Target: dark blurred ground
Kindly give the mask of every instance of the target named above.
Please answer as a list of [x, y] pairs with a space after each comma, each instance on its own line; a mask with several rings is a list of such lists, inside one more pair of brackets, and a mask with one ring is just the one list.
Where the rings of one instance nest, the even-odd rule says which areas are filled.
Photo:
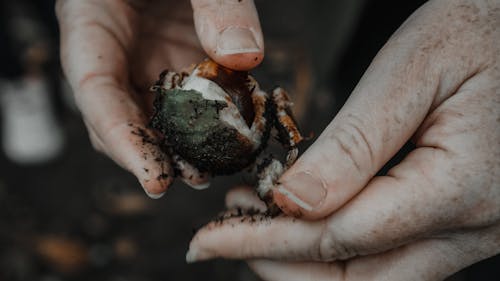
[[[35, 165], [15, 165], [0, 152], [0, 280], [39, 280], [48, 281], [69, 280], [124, 281], [147, 280], [259, 280], [246, 266], [244, 262], [219, 260], [189, 265], [185, 263], [184, 258], [193, 229], [207, 222], [222, 209], [226, 190], [235, 183], [250, 183], [249, 177], [245, 174], [214, 179], [211, 189], [197, 192], [179, 183], [175, 184], [161, 200], [151, 200], [145, 196], [135, 178], [92, 149], [80, 116], [65, 102], [57, 88], [51, 98], [68, 141], [62, 155], [47, 163]], [[256, 1], [260, 12], [266, 40], [267, 53], [265, 62], [256, 72], [256, 77], [268, 87], [278, 83], [295, 92], [294, 100], [300, 103], [297, 113], [302, 120], [304, 130], [319, 133], [339, 109], [378, 50], [393, 32], [423, 1], [310, 1], [278, 1], [262, 1]], [[454, 276], [449, 280], [500, 280], [499, 256], [476, 264]], [[28, 1], [47, 27], [48, 35], [56, 41], [57, 34], [51, 1]], [[14, 77], [22, 73], [13, 56], [4, 56], [2, 63], [4, 77]], [[59, 71], [49, 68], [49, 77], [59, 77]], [[2, 54], [8, 44], [2, 44]]]

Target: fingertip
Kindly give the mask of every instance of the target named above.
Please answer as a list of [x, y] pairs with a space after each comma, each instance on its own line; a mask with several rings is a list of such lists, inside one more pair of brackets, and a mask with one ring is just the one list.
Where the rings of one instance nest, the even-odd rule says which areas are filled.
[[160, 199], [165, 193], [165, 192], [157, 194], [155, 194], [149, 193], [146, 189], [145, 192], [148, 196], [149, 197], [152, 199]]
[[239, 186], [234, 188], [227, 192], [225, 199], [226, 208], [231, 209], [240, 208], [244, 210], [257, 210], [264, 213], [267, 209], [266, 205], [257, 195], [254, 189], [248, 186]]
[[291, 200], [284, 194], [276, 189], [272, 190], [272, 199], [273, 201], [286, 215], [301, 218], [303, 217], [305, 213], [303, 209], [299, 207], [296, 203]]
[[231, 189], [226, 193], [225, 197], [225, 201], [226, 207], [232, 206], [236, 205], [234, 203], [238, 201], [239, 198], [244, 197], [250, 196], [251, 188], [247, 186], [238, 186]]
[[195, 263], [197, 260], [197, 255], [195, 250], [190, 247], [187, 252], [186, 255], [185, 259], [188, 264]]
[[247, 71], [252, 69], [258, 66], [262, 61], [264, 57], [264, 51], [260, 52], [244, 53], [235, 54], [223, 55], [218, 55], [215, 53], [211, 53], [211, 58], [216, 62], [228, 68], [239, 71]]
[[206, 189], [210, 187], [210, 176], [209, 174], [205, 172], [203, 173], [199, 172], [196, 168], [192, 167], [192, 169], [187, 171], [186, 170], [188, 169], [184, 169], [181, 173], [181, 180], [186, 184], [192, 188], [198, 190], [202, 190]]
[[180, 177], [183, 182], [187, 185], [194, 189], [198, 190], [202, 190], [207, 189], [210, 185], [210, 173], [206, 172], [200, 172], [199, 169], [194, 166], [181, 158], [180, 156], [174, 155], [172, 159], [180, 173]]
[[133, 174], [139, 182], [148, 196], [153, 199], [161, 198], [168, 188], [172, 183], [174, 179], [174, 172], [171, 163], [171, 159], [159, 146], [160, 141], [154, 131], [141, 124], [130, 122], [120, 126], [113, 132], [106, 135], [109, 151], [109, 155], [124, 168]]
[[[187, 263], [193, 263], [208, 260], [216, 257], [217, 255], [216, 251], [209, 249], [212, 247], [214, 242], [214, 238], [212, 234], [216, 229], [211, 228], [207, 230], [207, 224], [197, 232], [194, 236], [189, 243], [188, 250], [185, 257]], [[217, 235], [215, 235], [215, 239], [217, 242]]]
[[207, 250], [203, 247], [203, 243], [199, 243], [196, 238], [198, 236], [194, 236], [196, 237], [191, 241], [187, 252], [185, 258], [186, 262], [190, 264], [193, 263], [204, 261], [216, 258], [218, 257], [217, 253], [214, 251]]
[[174, 179], [174, 173], [172, 168], [169, 162], [169, 160], [166, 156], [162, 157], [154, 158], [160, 161], [156, 161], [149, 158], [137, 158], [134, 166], [130, 170], [136, 177], [143, 188], [145, 192], [150, 198], [154, 199], [158, 199], [162, 197], [172, 183]]
[[171, 184], [174, 178], [164, 173], [163, 173], [152, 179], [150, 178], [139, 178], [139, 181], [145, 192], [148, 196], [149, 197], [153, 199], [158, 199], [162, 197], [166, 192], [168, 188]]
[[203, 48], [208, 55], [216, 62], [230, 69], [244, 71], [249, 70], [260, 64], [264, 56], [264, 41], [257, 11], [253, 0], [243, 1], [216, 1], [192, 0], [192, 4], [194, 13], [194, 21], [197, 34]]

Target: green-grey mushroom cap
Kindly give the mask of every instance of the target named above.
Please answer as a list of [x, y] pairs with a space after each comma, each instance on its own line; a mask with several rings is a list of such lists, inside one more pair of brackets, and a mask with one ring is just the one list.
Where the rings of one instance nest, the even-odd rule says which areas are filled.
[[[151, 121], [151, 126], [161, 132], [166, 137], [166, 143], [173, 151], [202, 172], [209, 172], [215, 175], [230, 174], [241, 170], [254, 163], [257, 155], [261, 152], [261, 148], [255, 149], [254, 144], [245, 136], [239, 133], [238, 130], [220, 119], [220, 112], [228, 106], [225, 101], [205, 99], [201, 93], [195, 90], [167, 89], [156, 87], [155, 114]], [[269, 136], [265, 136], [260, 146], [264, 146]]]

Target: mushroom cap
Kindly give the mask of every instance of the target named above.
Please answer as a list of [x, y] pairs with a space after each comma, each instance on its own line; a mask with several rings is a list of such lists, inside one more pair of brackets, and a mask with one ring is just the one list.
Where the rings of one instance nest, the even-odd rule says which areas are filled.
[[[209, 172], [215, 175], [231, 174], [240, 171], [255, 162], [256, 158], [263, 148], [262, 144], [256, 149], [254, 144], [236, 128], [220, 120], [220, 112], [228, 106], [225, 101], [209, 100], [205, 99], [201, 93], [195, 90], [170, 89], [168, 90], [160, 88], [157, 92], [157, 97], [155, 103], [155, 109], [156, 113], [152, 119], [151, 125], [165, 136], [167, 145], [173, 149], [173, 151], [202, 172]], [[267, 142], [268, 134], [263, 143]]]

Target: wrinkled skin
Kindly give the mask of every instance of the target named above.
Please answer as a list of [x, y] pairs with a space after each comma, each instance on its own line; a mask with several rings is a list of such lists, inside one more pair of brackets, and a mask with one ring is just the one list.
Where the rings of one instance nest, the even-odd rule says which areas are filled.
[[[281, 178], [282, 185], [273, 190], [273, 199], [288, 216], [248, 220], [233, 218], [220, 223], [210, 223], [199, 231], [192, 240], [186, 259], [190, 262], [218, 257], [248, 259], [251, 267], [266, 280], [440, 280], [464, 267], [500, 252], [500, 43], [500, 1], [445, 0], [428, 2], [411, 16], [395, 33], [375, 58], [345, 105], [318, 139]], [[265, 208], [249, 190], [238, 188], [227, 195], [228, 208]], [[373, 176], [410, 138], [417, 148], [384, 176]]]
[[[263, 42], [257, 13], [252, 1], [242, 1], [237, 4], [220, 1], [192, 0], [192, 10], [189, 1], [145, 0], [59, 0], [56, 7], [61, 33], [61, 48], [63, 69], [74, 92], [76, 101], [85, 121], [93, 146], [110, 157], [120, 165], [134, 174], [151, 198], [161, 197], [173, 179], [169, 156], [163, 154], [157, 144], [160, 138], [146, 126], [150, 116], [153, 95], [146, 93], [161, 71], [167, 68], [177, 71], [205, 58], [204, 50], [217, 62], [231, 68], [243, 70], [251, 69], [260, 63], [263, 57]], [[217, 37], [220, 32], [233, 26], [244, 27], [253, 30], [257, 46], [252, 49], [244, 48], [245, 43], [236, 39]], [[195, 172], [185, 162], [185, 171], [182, 175], [191, 186], [203, 184], [209, 178], [191, 177]], [[226, 48], [223, 54], [217, 51], [222, 47]], [[230, 52], [227, 48], [236, 48]]]

